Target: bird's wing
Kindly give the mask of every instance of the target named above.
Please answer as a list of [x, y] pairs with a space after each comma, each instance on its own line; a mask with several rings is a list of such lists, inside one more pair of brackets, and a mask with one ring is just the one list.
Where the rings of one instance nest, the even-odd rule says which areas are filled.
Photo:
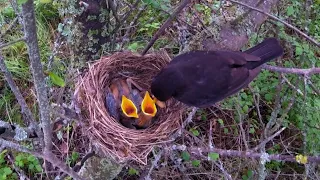
[[200, 105], [209, 105], [221, 100], [232, 94], [233, 94], [245, 86], [250, 74], [249, 70], [245, 68], [245, 65], [248, 60], [258, 60], [258, 58], [241, 56], [242, 55], [237, 53], [219, 52], [211, 52], [204, 54], [199, 54], [192, 56], [189, 53], [188, 58], [190, 58], [177, 69], [183, 75], [184, 87], [177, 90], [175, 98], [187, 104]]

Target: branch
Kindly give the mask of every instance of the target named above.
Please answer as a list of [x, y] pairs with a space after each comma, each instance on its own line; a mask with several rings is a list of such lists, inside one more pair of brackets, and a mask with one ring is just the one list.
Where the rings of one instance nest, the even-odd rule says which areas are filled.
[[285, 127], [282, 128], [271, 136], [267, 138], [263, 141], [257, 146], [254, 148], [250, 150], [252, 151], [256, 151], [261, 148], [264, 147], [265, 147], [266, 144], [277, 136], [281, 134], [281, 132], [285, 130], [287, 128]]
[[[187, 118], [182, 124], [180, 129], [172, 135], [171, 135], [169, 139], [172, 142], [180, 136], [181, 136], [183, 128], [184, 130], [185, 128], [185, 126], [192, 122], [192, 119], [196, 113], [196, 112], [198, 108], [196, 108], [194, 107], [190, 113], [189, 113]], [[158, 152], [157, 156], [156, 156], [154, 161], [152, 162], [152, 166], [150, 168], [146, 168], [147, 173], [145, 172], [141, 174], [148, 174], [143, 177], [140, 178], [140, 180], [147, 180], [151, 179], [150, 177], [151, 173], [157, 164], [165, 150], [163, 149], [159, 152]]]
[[147, 52], [152, 46], [159, 37], [163, 32], [169, 25], [174, 18], [175, 17], [179, 14], [182, 9], [190, 3], [190, 0], [183, 0], [178, 7], [173, 13], [165, 22], [159, 29], [155, 34], [151, 40], [145, 48], [141, 54], [142, 56], [146, 54]]
[[50, 152], [44, 155], [44, 154], [37, 152], [32, 151], [18, 144], [8, 141], [1, 139], [0, 140], [0, 144], [5, 147], [6, 147], [22, 152], [28, 153], [40, 158], [44, 159], [48, 161], [54, 166], [58, 167], [65, 173], [66, 173], [72, 177], [72, 178], [81, 180], [82, 178], [70, 168], [57, 158]]
[[[213, 153], [217, 153], [221, 156], [228, 157], [233, 157], [252, 158], [258, 159], [262, 158], [266, 159], [266, 161], [274, 160], [278, 161], [297, 162], [296, 160], [296, 156], [292, 155], [283, 155], [275, 154], [259, 153], [248, 151], [247, 151], [227, 150], [215, 148], [211, 149], [206, 147], [189, 147], [185, 150], [187, 150], [193, 154], [202, 156], [204, 152], [206, 154], [213, 152]], [[313, 163], [320, 163], [320, 156], [308, 156], [308, 162]], [[174, 150], [180, 148], [175, 147], [171, 148]]]
[[262, 66], [262, 68], [272, 71], [283, 73], [299, 74], [303, 75], [308, 76], [315, 74], [319, 74], [320, 72], [320, 68], [316, 67], [307, 69], [291, 68], [286, 68], [273, 66], [267, 65], [266, 64]]
[[41, 136], [41, 131], [36, 123], [36, 121], [32, 113], [28, 107], [28, 106], [19, 89], [15, 83], [13, 79], [12, 75], [8, 70], [5, 65], [4, 60], [2, 55], [0, 55], [0, 68], [4, 76], [16, 98], [18, 102], [21, 107], [21, 110], [22, 114], [25, 114], [27, 120], [28, 120], [30, 127], [36, 130], [38, 135]]
[[41, 62], [38, 43], [36, 26], [34, 10], [34, 5], [33, 0], [29, 0], [22, 5], [23, 24], [24, 28], [25, 37], [27, 45], [30, 62], [32, 72], [36, 91], [37, 95], [37, 100], [39, 104], [39, 108], [40, 116], [41, 123], [44, 134], [44, 143], [45, 141], [44, 153], [50, 153], [52, 148], [52, 127], [50, 121], [50, 109], [47, 89], [45, 79]]
[[0, 45], [0, 49], [4, 48], [5, 47], [9, 46], [18, 42], [26, 40], [24, 39], [26, 38], [21, 38], [7, 43], [1, 44]]
[[320, 43], [315, 40], [297, 28], [283, 20], [282, 20], [277, 17], [272, 15], [257, 8], [251, 6], [244, 3], [232, 0], [229, 0], [229, 1], [234, 3], [256, 11], [268, 16], [269, 17], [284, 24], [285, 25], [290, 28], [297, 32], [308, 40], [310, 41], [317, 46], [320, 47]]

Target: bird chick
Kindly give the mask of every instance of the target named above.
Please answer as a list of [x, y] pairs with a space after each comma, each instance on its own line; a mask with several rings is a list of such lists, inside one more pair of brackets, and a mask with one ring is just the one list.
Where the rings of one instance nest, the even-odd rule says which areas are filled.
[[[137, 117], [138, 115], [136, 109], [137, 109], [133, 102], [129, 99], [125, 97], [127, 97], [131, 98], [133, 96], [131, 95], [132, 91], [130, 89], [128, 84], [123, 80], [119, 79], [116, 79], [112, 81], [108, 91], [107, 90], [106, 97], [106, 106], [108, 111], [111, 116], [118, 120], [120, 120], [120, 116], [133, 117]], [[129, 110], [133, 110], [132, 112]], [[121, 109], [122, 111], [119, 110]]]
[[148, 91], [146, 91], [145, 95], [141, 103], [141, 111], [137, 120], [136, 119], [136, 124], [135, 126], [139, 129], [144, 129], [150, 126], [152, 123], [157, 112], [157, 108], [155, 102], [151, 97]]

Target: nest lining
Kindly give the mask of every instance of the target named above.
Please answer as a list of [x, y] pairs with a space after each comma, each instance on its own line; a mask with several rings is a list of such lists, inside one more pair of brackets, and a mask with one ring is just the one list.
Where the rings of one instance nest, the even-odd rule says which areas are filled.
[[162, 109], [158, 108], [158, 119], [154, 124], [146, 129], [141, 130], [129, 129], [120, 124], [117, 120], [110, 116], [105, 106], [105, 97], [107, 89], [114, 78], [131, 78], [145, 91], [150, 91], [150, 85], [153, 77], [171, 60], [165, 51], [156, 52], [142, 56], [131, 52], [126, 51], [124, 52], [118, 52], [111, 55], [102, 57], [100, 60], [90, 65], [88, 70], [76, 85], [75, 96], [85, 116], [87, 127], [83, 128], [86, 135], [91, 139], [98, 150], [120, 162], [124, 162], [130, 160], [134, 160], [143, 164], [147, 164], [147, 156], [155, 145], [170, 141], [168, 137], [176, 131], [181, 126], [181, 117], [185, 107], [180, 103], [173, 99], [166, 102], [166, 108]]

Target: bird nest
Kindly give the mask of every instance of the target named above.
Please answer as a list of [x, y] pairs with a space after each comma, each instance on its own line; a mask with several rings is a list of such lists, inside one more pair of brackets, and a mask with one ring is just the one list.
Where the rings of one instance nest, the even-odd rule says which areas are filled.
[[92, 141], [95, 147], [105, 155], [110, 156], [116, 160], [121, 162], [125, 162], [129, 160], [134, 160], [143, 164], [147, 164], [147, 157], [154, 146], [170, 141], [169, 137], [181, 126], [181, 117], [185, 107], [180, 103], [173, 99], [166, 102], [166, 108], [158, 108], [157, 117], [156, 121], [148, 128], [139, 130], [126, 128], [117, 120], [111, 116], [107, 109], [105, 104], [106, 92], [113, 79], [118, 78], [130, 78], [136, 82], [144, 91], [150, 91], [150, 85], [153, 77], [164, 67], [169, 63], [170, 57], [163, 51], [151, 53], [143, 56], [127, 51], [125, 52], [118, 52], [108, 56], [104, 56], [98, 61], [90, 65], [88, 70], [79, 80], [76, 86], [75, 96], [84, 116], [86, 127], [83, 127], [84, 132]]

